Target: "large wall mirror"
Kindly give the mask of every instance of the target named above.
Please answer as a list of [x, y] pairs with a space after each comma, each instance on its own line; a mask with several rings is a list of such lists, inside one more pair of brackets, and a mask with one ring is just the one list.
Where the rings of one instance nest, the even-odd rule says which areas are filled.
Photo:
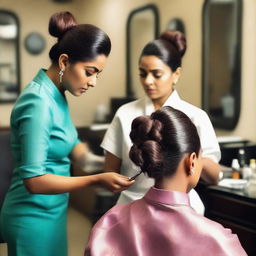
[[17, 16], [13, 13], [5, 10], [0, 10], [0, 103], [14, 102], [17, 98], [19, 94], [20, 88], [20, 83], [19, 60], [19, 24]]
[[207, 111], [214, 126], [214, 127], [224, 129], [234, 129], [238, 121], [240, 112], [241, 80], [241, 38], [242, 16], [242, 4], [241, 0], [206, 0], [204, 4], [203, 13], [203, 48], [202, 83], [202, 98], [203, 108]]
[[128, 18], [127, 23], [127, 30], [126, 34], [127, 46], [126, 59], [127, 61], [126, 66], [127, 70], [126, 75], [126, 96], [129, 98], [138, 98], [145, 94], [140, 83], [139, 78], [138, 63], [140, 54], [144, 46], [150, 41], [155, 39], [159, 34], [159, 15], [157, 7], [151, 4], [136, 9], [131, 12]]

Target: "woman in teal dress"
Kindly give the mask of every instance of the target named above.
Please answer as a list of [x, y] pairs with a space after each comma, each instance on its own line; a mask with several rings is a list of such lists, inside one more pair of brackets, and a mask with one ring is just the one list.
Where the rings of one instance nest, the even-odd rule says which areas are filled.
[[95, 86], [98, 73], [104, 68], [107, 57], [110, 53], [111, 45], [109, 37], [101, 30], [93, 25], [85, 24], [77, 25], [73, 16], [68, 12], [63, 12], [52, 15], [49, 24], [49, 33], [59, 39], [49, 52], [52, 63], [48, 70], [41, 69], [33, 80], [25, 88], [14, 106], [11, 116], [11, 130], [12, 134], [11, 143], [15, 164], [11, 185], [7, 194], [1, 211], [0, 226], [2, 236], [8, 245], [8, 256], [67, 256], [66, 220], [68, 197], [68, 192], [85, 186], [94, 185], [104, 186], [112, 191], [121, 191], [132, 184], [126, 177], [113, 172], [81, 177], [70, 177], [70, 158], [76, 162], [84, 153], [84, 148], [77, 138], [77, 133], [70, 117], [68, 106], [64, 92], [68, 91], [75, 96], [80, 96], [89, 88]]

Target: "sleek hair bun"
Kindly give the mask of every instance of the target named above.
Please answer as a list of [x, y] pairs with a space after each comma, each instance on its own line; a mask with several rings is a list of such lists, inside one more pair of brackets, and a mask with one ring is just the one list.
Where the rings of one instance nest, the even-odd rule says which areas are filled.
[[186, 38], [184, 34], [182, 32], [173, 30], [168, 30], [166, 31], [160, 35], [160, 39], [166, 40], [167, 41], [175, 46], [179, 52], [182, 57], [185, 54], [187, 46], [186, 42]]
[[130, 133], [130, 137], [133, 144], [129, 153], [130, 158], [143, 172], [148, 174], [148, 176], [157, 179], [166, 176], [172, 175], [176, 170], [183, 156], [187, 154], [195, 152], [198, 155], [200, 151], [200, 140], [195, 126], [187, 115], [180, 111], [169, 106], [165, 106], [151, 114], [151, 116], [141, 116], [134, 119], [132, 123], [132, 129]]
[[159, 38], [148, 43], [143, 49], [140, 58], [144, 56], [154, 56], [158, 58], [171, 68], [171, 69], [174, 73], [177, 69], [177, 68], [181, 67], [182, 62], [182, 58], [186, 51], [186, 39], [184, 34], [178, 31], [176, 31], [168, 30], [161, 34]]
[[106, 33], [99, 28], [91, 24], [77, 24], [75, 19], [73, 15], [69, 12], [60, 12], [52, 15], [49, 22], [49, 33], [53, 36], [58, 38], [57, 42], [51, 47], [49, 54], [52, 63], [57, 64], [61, 54], [67, 54], [70, 62], [70, 63], [83, 62], [95, 60], [99, 55], [103, 55], [108, 56], [111, 50], [111, 43], [110, 39]]
[[49, 34], [53, 36], [53, 37], [57, 37], [59, 40], [68, 30], [77, 25], [77, 23], [74, 17], [71, 13], [66, 11], [67, 12], [61, 12], [53, 14], [50, 19], [48, 28], [49, 32]]

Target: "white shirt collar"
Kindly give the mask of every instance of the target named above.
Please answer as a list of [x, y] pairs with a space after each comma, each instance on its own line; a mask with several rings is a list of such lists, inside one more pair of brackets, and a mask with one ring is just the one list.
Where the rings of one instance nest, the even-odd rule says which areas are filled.
[[[163, 106], [170, 106], [174, 107], [180, 104], [181, 99], [180, 98], [177, 91], [175, 90], [174, 90], [164, 103]], [[148, 97], [146, 95], [145, 99], [144, 112], [145, 115], [151, 115], [155, 110], [152, 100]]]

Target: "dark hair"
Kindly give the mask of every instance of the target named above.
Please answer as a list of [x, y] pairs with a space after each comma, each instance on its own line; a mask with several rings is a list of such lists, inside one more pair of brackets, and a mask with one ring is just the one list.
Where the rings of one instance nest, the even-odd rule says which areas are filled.
[[141, 116], [134, 119], [132, 123], [132, 128], [130, 133], [130, 137], [133, 143], [129, 153], [130, 158], [136, 165], [140, 167], [143, 172], [148, 174], [148, 176], [157, 179], [166, 176], [171, 176], [176, 170], [183, 156], [195, 152], [198, 157], [200, 149], [201, 148], [199, 136], [195, 126], [187, 115], [180, 111], [169, 106], [165, 106], [151, 114], [151, 116]]
[[53, 63], [57, 63], [60, 55], [64, 53], [68, 55], [70, 62], [74, 63], [78, 61], [89, 61], [95, 59], [98, 55], [102, 54], [108, 56], [110, 52], [111, 48], [111, 43], [110, 39], [106, 33], [97, 27], [93, 25], [87, 24], [77, 24], [73, 15], [69, 12], [59, 12], [61, 13], [56, 13], [50, 18], [49, 25], [49, 33], [53, 36], [58, 38], [57, 44], [53, 45], [49, 53], [49, 55]]
[[170, 67], [172, 71], [174, 71], [179, 67], [181, 67], [182, 58], [185, 53], [186, 49], [186, 39], [184, 34], [179, 31], [167, 30], [159, 37], [159, 39], [153, 41], [148, 43], [143, 49], [140, 57], [152, 55], [157, 57]]

